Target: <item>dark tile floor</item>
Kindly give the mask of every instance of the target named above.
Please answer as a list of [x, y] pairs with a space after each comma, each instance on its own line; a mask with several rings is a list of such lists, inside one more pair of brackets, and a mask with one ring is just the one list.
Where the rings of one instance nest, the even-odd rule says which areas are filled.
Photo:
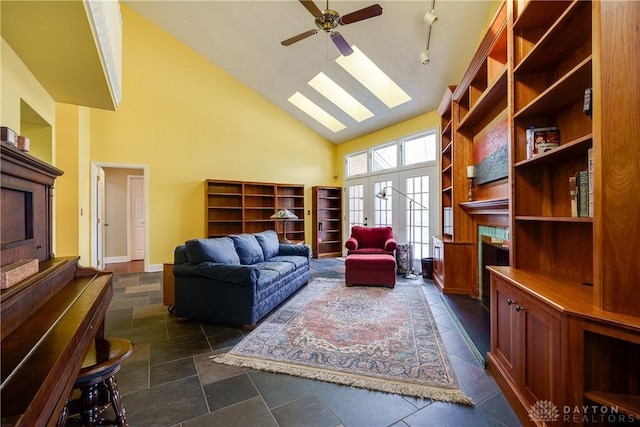
[[[224, 351], [241, 340], [248, 332], [238, 328], [214, 324], [178, 323], [162, 304], [162, 274], [158, 273], [114, 274], [114, 297], [107, 313], [106, 324], [107, 335], [127, 338], [134, 342], [134, 352], [123, 364], [117, 380], [131, 426], [223, 426], [254, 427], [349, 426], [360, 427], [389, 426], [516, 426], [520, 424], [490, 374], [484, 369], [463, 338], [436, 288], [430, 280], [416, 279], [422, 284], [463, 390], [477, 405], [471, 407], [354, 388], [319, 381], [216, 364], [210, 361], [209, 356]], [[312, 260], [311, 277], [344, 277], [344, 263], [335, 259]]]

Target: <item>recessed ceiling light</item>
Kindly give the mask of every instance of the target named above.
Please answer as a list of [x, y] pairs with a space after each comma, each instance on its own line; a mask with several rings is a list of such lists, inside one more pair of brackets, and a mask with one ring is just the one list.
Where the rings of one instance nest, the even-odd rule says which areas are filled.
[[354, 45], [352, 45], [354, 52], [348, 56], [339, 56], [335, 61], [390, 108], [392, 108], [411, 100], [411, 97], [405, 92], [394, 82], [363, 53]]
[[360, 122], [374, 116], [374, 114], [345, 90], [322, 72], [320, 73], [307, 83], [357, 121]]
[[334, 132], [337, 132], [346, 128], [344, 124], [332, 116], [299, 92], [297, 92], [287, 99], [293, 104], [320, 123]]

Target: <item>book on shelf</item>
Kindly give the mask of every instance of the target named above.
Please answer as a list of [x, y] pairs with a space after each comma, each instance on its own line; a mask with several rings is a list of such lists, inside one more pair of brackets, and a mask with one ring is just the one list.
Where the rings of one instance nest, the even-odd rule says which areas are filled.
[[527, 158], [529, 158], [552, 150], [560, 145], [560, 133], [557, 127], [547, 127], [537, 128], [532, 126], [526, 129]]
[[576, 173], [575, 177], [577, 188], [577, 212], [579, 217], [589, 217], [589, 182], [588, 171], [584, 170]]
[[569, 190], [570, 198], [571, 216], [574, 217], [578, 217], [577, 202], [577, 191], [576, 178], [575, 176], [571, 176], [570, 178], [569, 176]]
[[593, 178], [594, 158], [593, 149], [592, 147], [588, 149], [588, 160], [587, 165], [588, 165], [587, 169], [588, 175], [588, 216], [593, 218], [594, 214], [594, 187]]

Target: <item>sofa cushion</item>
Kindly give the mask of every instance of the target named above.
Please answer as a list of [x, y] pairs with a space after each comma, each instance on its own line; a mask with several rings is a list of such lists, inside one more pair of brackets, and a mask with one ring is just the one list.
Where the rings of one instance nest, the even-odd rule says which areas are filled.
[[269, 260], [272, 262], [283, 262], [290, 263], [295, 266], [296, 269], [303, 267], [309, 264], [308, 258], [302, 256], [292, 255], [282, 255], [280, 256], [276, 256]]
[[258, 233], [254, 233], [255, 237], [262, 249], [264, 256], [265, 261], [277, 255], [279, 251], [279, 243], [277, 233], [273, 230], [268, 230]]
[[262, 262], [255, 265], [260, 271], [265, 270], [277, 271], [282, 278], [294, 271], [296, 267], [293, 263], [287, 262], [277, 262], [271, 260]]
[[252, 265], [264, 261], [264, 256], [263, 251], [255, 236], [251, 234], [239, 234], [228, 236], [232, 239], [235, 246], [235, 250], [240, 260], [240, 264], [247, 265]]
[[240, 260], [236, 252], [233, 240], [227, 237], [207, 239], [193, 239], [185, 242], [186, 254], [188, 260], [190, 264], [199, 264], [205, 262], [210, 262], [236, 265], [240, 264]]

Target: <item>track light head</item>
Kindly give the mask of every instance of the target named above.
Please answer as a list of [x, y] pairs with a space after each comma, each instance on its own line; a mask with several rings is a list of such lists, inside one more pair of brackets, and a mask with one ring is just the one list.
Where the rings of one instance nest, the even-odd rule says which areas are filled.
[[430, 10], [432, 11], [428, 12], [424, 15], [424, 22], [431, 26], [437, 22], [438, 18], [435, 14], [435, 10]]
[[420, 60], [423, 65], [425, 65], [429, 63], [430, 61], [429, 55], [429, 51], [427, 50], [420, 52]]

